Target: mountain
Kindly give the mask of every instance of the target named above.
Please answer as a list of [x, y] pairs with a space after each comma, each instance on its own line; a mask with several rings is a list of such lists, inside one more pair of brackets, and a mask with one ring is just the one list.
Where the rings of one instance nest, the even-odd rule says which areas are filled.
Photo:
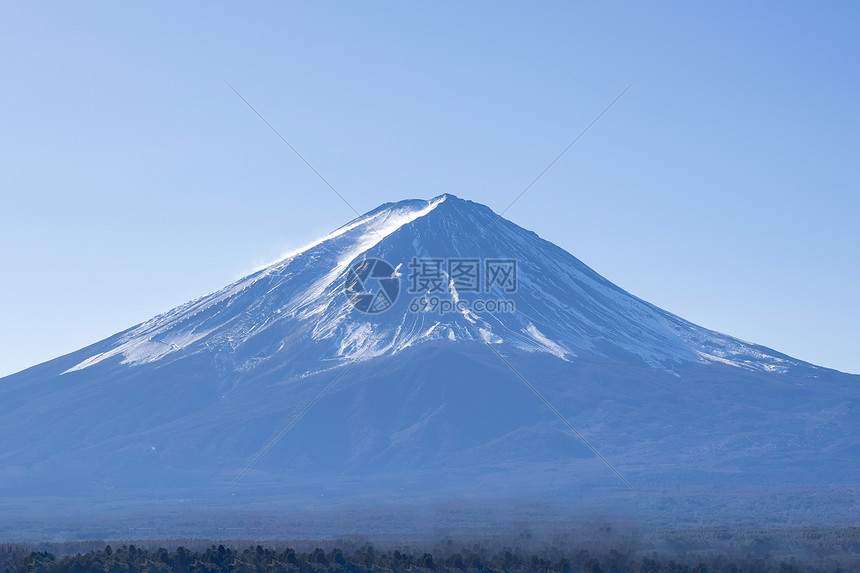
[[[626, 293], [559, 248], [503, 219], [494, 224], [489, 235], [476, 241], [479, 233], [497, 217], [489, 208], [447, 195], [428, 201], [408, 201], [384, 205], [344, 226], [319, 242], [210, 295], [197, 299], [121, 334], [119, 338], [70, 368], [67, 372], [80, 371], [116, 356], [129, 366], [159, 363], [197, 352], [228, 353], [239, 370], [247, 370], [261, 360], [285, 360], [278, 353], [312, 345], [318, 348], [319, 358], [347, 360], [395, 354], [402, 349], [430, 340], [491, 341], [531, 352], [547, 352], [566, 360], [581, 352], [632, 354], [654, 367], [672, 369], [689, 362], [726, 363], [750, 370], [783, 372], [803, 364], [778, 353], [695, 326]], [[356, 313], [342, 293], [347, 267], [361, 258], [380, 258], [399, 266], [404, 275], [412, 258], [444, 258], [512, 259], [518, 261], [519, 286], [513, 298], [518, 312], [483, 316], [466, 311], [431, 320], [433, 314], [407, 312], [407, 299], [377, 318]], [[317, 359], [301, 363], [299, 370], [306, 373], [322, 368]], [[455, 293], [470, 301], [482, 293]]]
[[860, 440], [859, 377], [808, 364], [767, 348], [699, 327], [622, 290], [563, 250], [478, 204], [449, 195], [384, 204], [310, 245], [218, 291], [199, 298], [81, 350], [0, 379], [0, 500], [26, 518], [46, 498], [72, 511], [96, 503], [133, 510], [168, 506], [180, 498], [192, 504], [283, 503], [298, 506], [326, 497], [334, 504], [450, 503], [459, 499], [543, 499], [558, 504], [623, 507], [663, 519], [849, 523], [857, 513]]

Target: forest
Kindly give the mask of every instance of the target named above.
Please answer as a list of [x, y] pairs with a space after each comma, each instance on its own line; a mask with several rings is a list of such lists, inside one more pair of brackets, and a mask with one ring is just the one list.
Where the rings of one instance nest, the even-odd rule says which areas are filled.
[[[506, 549], [493, 552], [480, 547], [436, 554], [399, 549], [380, 551], [369, 546], [347, 551], [334, 547], [327, 551], [319, 548], [299, 553], [291, 548], [276, 549], [258, 544], [239, 549], [213, 544], [202, 550], [192, 550], [180, 545], [171, 551], [163, 547], [149, 549], [130, 544], [113, 549], [109, 544], [102, 549], [58, 556], [47, 550], [34, 551], [23, 545], [0, 545], [0, 571], [11, 573], [84, 573], [95, 572], [140, 573], [172, 572], [181, 573], [342, 573], [392, 573], [396, 572], [437, 573], [497, 572], [548, 573], [596, 573], [611, 572], [672, 573], [731, 572], [782, 573], [853, 570], [860, 562], [826, 563], [810, 564], [792, 557], [785, 559], [750, 554], [741, 558], [730, 558], [723, 555], [708, 555], [701, 558], [669, 558], [654, 552], [646, 555], [630, 554], [613, 550], [597, 553], [585, 549], [571, 552], [552, 550], [532, 554]], [[69, 550], [68, 544], [57, 544], [60, 551]]]

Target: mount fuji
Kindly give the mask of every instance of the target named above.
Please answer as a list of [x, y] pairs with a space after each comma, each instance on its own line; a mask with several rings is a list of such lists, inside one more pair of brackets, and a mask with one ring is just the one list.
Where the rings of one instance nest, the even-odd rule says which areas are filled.
[[[619, 288], [562, 249], [476, 203], [449, 195], [384, 204], [310, 245], [227, 286], [78, 351], [0, 379], [0, 500], [23, 515], [46, 499], [73, 509], [97, 503], [137, 510], [178, 503], [322, 503], [402, 504], [465, 499], [542, 499], [558, 505], [624, 506], [659, 518], [682, 515], [696, 522], [728, 520], [791, 523], [851, 522], [858, 513], [860, 462], [860, 378], [800, 361], [770, 349], [697, 326]], [[513, 271], [514, 283], [492, 282], [488, 264], [496, 262]], [[429, 265], [434, 281], [418, 281], [418, 263]], [[374, 298], [366, 307], [356, 303], [361, 294]]]

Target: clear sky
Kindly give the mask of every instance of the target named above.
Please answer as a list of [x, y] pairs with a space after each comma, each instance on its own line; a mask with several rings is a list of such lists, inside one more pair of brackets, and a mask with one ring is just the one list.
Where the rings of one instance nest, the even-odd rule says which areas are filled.
[[429, 198], [448, 191], [501, 210], [633, 79], [637, 83], [505, 216], [565, 248], [618, 285], [686, 319], [821, 365], [860, 374], [860, 195], [858, 185], [860, 138], [860, 4], [853, 2], [530, 2], [76, 3], [5, 3], [0, 30], [0, 376], [70, 352], [225, 285], [261, 264], [323, 235], [355, 216], [222, 82], [227, 79], [360, 211], [403, 198]]

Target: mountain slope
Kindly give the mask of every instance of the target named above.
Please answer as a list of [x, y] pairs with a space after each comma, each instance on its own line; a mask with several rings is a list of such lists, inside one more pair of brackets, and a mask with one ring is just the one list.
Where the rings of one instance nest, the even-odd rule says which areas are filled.
[[[484, 340], [507, 343], [526, 351], [548, 352], [563, 358], [582, 352], [633, 354], [653, 366], [670, 369], [687, 362], [725, 362], [749, 370], [784, 371], [803, 364], [775, 352], [700, 328], [641, 300], [616, 287], [564, 251], [502, 218], [480, 240], [477, 235], [497, 217], [488, 208], [446, 194], [430, 201], [407, 201], [383, 206], [333, 232], [327, 238], [217, 292], [185, 304], [122, 334], [117, 342], [67, 369], [72, 373], [117, 356], [126, 366], [173, 360], [177, 353], [203, 351], [253, 355], [238, 368], [251, 367], [257, 358], [270, 356], [273, 350], [266, 341], [278, 341], [278, 352], [292, 343], [304, 345], [328, 341], [335, 346], [321, 351], [331, 358], [366, 358], [395, 353], [403, 348], [429, 340]], [[349, 265], [364, 258], [380, 258], [405, 271], [412, 257], [510, 259], [518, 261], [519, 290], [506, 298], [515, 301], [517, 312], [479, 315], [459, 311], [432, 321], [432, 313], [407, 313], [408, 297], [402, 297], [391, 311], [376, 317], [356, 313], [342, 292]], [[482, 293], [456, 293], [462, 300], [474, 300]]]
[[[778, 500], [793, 494], [810, 519], [850, 515], [858, 500], [853, 485], [858, 469], [858, 377], [821, 368], [695, 325], [639, 299], [607, 281], [570, 254], [476, 204], [446, 194], [428, 201], [413, 200], [383, 205], [311, 245], [240, 280], [89, 347], [0, 380], [0, 497], [22, 503], [46, 495], [62, 495], [64, 500], [113, 500], [140, 507], [170, 497], [224, 500], [224, 495], [296, 502], [318, 498], [321, 489], [352, 500], [370, 496], [548, 496], [559, 499], [626, 497], [628, 488], [519, 378], [524, 377], [637, 488], [668, 507], [695, 507], [700, 514], [724, 512], [751, 515], [780, 511], [779, 502], [751, 501], [757, 497]], [[379, 259], [395, 268], [399, 292], [385, 312], [362, 313], [346, 293], [373, 275], [362, 263]], [[516, 261], [516, 288], [502, 281], [468, 292], [446, 266], [450, 259], [485, 262]], [[224, 488], [322, 392], [322, 398], [232, 488]], [[412, 290], [421, 261], [443, 260], [439, 283], [427, 282]], [[514, 305], [496, 313], [476, 310], [488, 301]], [[444, 313], [420, 303], [433, 298], [453, 306]]]

